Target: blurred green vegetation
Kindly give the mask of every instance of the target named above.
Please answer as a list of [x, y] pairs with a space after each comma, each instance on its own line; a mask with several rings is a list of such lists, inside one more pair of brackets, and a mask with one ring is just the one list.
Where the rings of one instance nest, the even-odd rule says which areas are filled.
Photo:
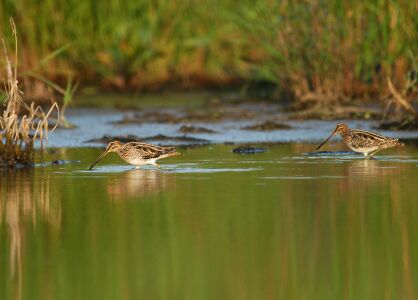
[[[18, 28], [20, 48], [20, 64], [22, 69], [33, 69], [36, 65], [41, 74], [49, 79], [63, 82], [70, 77], [82, 83], [100, 89], [117, 89], [124, 90], [155, 89], [167, 84], [177, 87], [200, 87], [257, 81], [269, 81], [300, 99], [319, 98], [330, 100], [377, 95], [386, 92], [386, 77], [390, 77], [399, 88], [404, 85], [413, 62], [418, 59], [418, 8], [415, 1], [404, 0], [396, 1], [379, 0], [363, 1], [277, 1], [263, 0], [255, 1], [211, 0], [153, 1], [149, 0], [129, 1], [114, 0], [101, 2], [90, 0], [77, 1], [73, 0], [64, 1], [2, 0], [0, 4], [0, 34], [6, 38], [8, 47], [12, 45], [8, 19], [13, 16]], [[39, 67], [38, 62], [63, 47], [58, 56]]]

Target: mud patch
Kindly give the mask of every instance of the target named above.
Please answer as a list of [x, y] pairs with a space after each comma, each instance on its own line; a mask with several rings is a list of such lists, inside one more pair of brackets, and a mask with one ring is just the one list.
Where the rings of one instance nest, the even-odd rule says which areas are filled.
[[245, 130], [264, 131], [282, 130], [287, 129], [291, 129], [292, 127], [286, 124], [278, 123], [277, 123], [273, 121], [266, 121], [266, 122], [258, 124], [242, 127], [241, 129]]
[[183, 125], [178, 131], [185, 134], [190, 133], [199, 133], [212, 134], [217, 133], [216, 131], [202, 127], [190, 125]]
[[157, 113], [135, 114], [131, 116], [126, 116], [121, 120], [114, 122], [113, 124], [121, 125], [132, 124], [157, 123], [171, 123], [171, 124], [199, 122], [204, 123], [212, 123], [221, 121], [226, 120], [240, 120], [253, 118], [256, 116], [254, 113], [247, 111], [239, 112], [241, 111], [234, 112], [214, 111], [212, 112], [194, 112], [181, 115], [177, 116], [173, 114], [167, 113]]
[[112, 141], [118, 141], [123, 143], [132, 142], [148, 142], [169, 141], [173, 142], [177, 144], [198, 145], [208, 144], [209, 142], [208, 140], [204, 139], [185, 136], [168, 136], [159, 134], [157, 135], [141, 138], [135, 135], [117, 136], [112, 136], [104, 135], [103, 137], [86, 141], [86, 143], [92, 143], [107, 144]]
[[146, 113], [136, 113], [132, 115], [128, 115], [126, 116], [121, 120], [116, 121], [111, 123], [118, 125], [133, 124], [158, 123], [178, 123], [179, 121], [179, 116], [173, 115], [175, 114], [160, 112], [148, 112]]
[[381, 113], [379, 109], [375, 108], [367, 108], [354, 106], [344, 105], [336, 105], [330, 106], [326, 105], [322, 105], [321, 102], [311, 107], [298, 109], [294, 108], [295, 111], [289, 115], [289, 118], [295, 120], [339, 120], [343, 119], [358, 120], [376, 120], [381, 118]]
[[130, 124], [159, 123], [168, 123], [172, 124], [191, 123], [195, 122], [202, 123], [214, 123], [229, 120], [245, 120], [263, 117], [267, 115], [273, 115], [279, 112], [280, 105], [264, 104], [247, 104], [236, 105], [226, 104], [224, 105], [205, 105], [196, 109], [177, 108], [175, 111], [171, 110], [162, 111], [150, 110], [145, 110], [129, 115], [124, 116], [122, 120], [115, 121], [113, 124], [121, 125]]
[[[266, 105], [264, 108], [255, 109], [255, 111], [270, 111], [264, 114], [260, 114], [260, 119], [255, 119], [232, 121], [224, 121], [213, 123], [205, 123], [201, 122], [193, 123], [168, 124], [144, 123], [139, 126], [132, 125], [122, 126], [116, 126], [111, 123], [138, 112], [123, 112], [112, 110], [99, 111], [92, 109], [71, 109], [67, 112], [69, 120], [78, 127], [72, 130], [58, 130], [48, 138], [48, 148], [77, 147], [96, 147], [106, 142], [95, 143], [94, 140], [106, 136], [119, 136], [124, 139], [135, 140], [157, 136], [159, 145], [168, 146], [198, 144], [204, 144], [209, 141], [214, 144], [221, 144], [227, 142], [232, 142], [236, 145], [249, 145], [256, 143], [301, 142], [306, 141], [320, 143], [335, 127], [336, 122], [320, 121], [315, 120], [309, 121], [292, 121], [286, 120], [286, 114], [277, 114], [273, 108]], [[268, 120], [290, 125], [293, 129], [268, 131], [242, 130], [241, 127], [262, 123]], [[186, 124], [209, 129], [218, 132], [213, 134], [203, 133], [191, 133], [178, 132], [179, 128]], [[418, 137], [418, 131], [400, 131], [396, 132], [384, 132], [389, 136], [402, 139]], [[372, 130], [372, 126], [377, 126], [376, 122], [352, 121], [347, 124], [354, 128], [360, 128], [364, 130]], [[204, 141], [195, 141], [177, 142], [170, 140], [166, 142], [162, 141], [160, 134], [173, 139], [180, 137], [184, 140], [184, 135], [189, 141], [189, 137], [205, 139]], [[162, 112], [175, 116], [182, 113], [170, 108]], [[94, 142], [84, 143], [89, 140]]]

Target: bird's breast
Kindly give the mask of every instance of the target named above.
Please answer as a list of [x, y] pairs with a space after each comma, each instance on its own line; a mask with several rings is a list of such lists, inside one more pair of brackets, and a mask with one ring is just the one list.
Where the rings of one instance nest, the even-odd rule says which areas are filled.
[[147, 163], [147, 161], [141, 158], [124, 157], [122, 157], [127, 163], [138, 166], [143, 165]]

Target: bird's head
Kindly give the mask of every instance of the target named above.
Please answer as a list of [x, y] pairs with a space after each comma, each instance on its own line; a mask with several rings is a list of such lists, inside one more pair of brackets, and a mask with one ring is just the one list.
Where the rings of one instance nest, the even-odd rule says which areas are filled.
[[107, 147], [105, 151], [106, 153], [113, 152], [117, 152], [122, 146], [122, 144], [118, 141], [114, 141], [110, 142], [107, 146]]
[[93, 169], [94, 166], [107, 154], [111, 152], [118, 152], [118, 151], [122, 146], [122, 144], [118, 141], [114, 141], [110, 142], [106, 148], [106, 149], [96, 160], [89, 168], [89, 170]]
[[345, 132], [349, 129], [347, 125], [343, 123], [338, 123], [336, 126], [334, 131], [332, 135], [344, 133]]
[[334, 130], [329, 137], [322, 142], [316, 149], [317, 150], [318, 150], [329, 140], [336, 134], [342, 134], [348, 131], [349, 129], [347, 125], [343, 123], [338, 123], [335, 128]]

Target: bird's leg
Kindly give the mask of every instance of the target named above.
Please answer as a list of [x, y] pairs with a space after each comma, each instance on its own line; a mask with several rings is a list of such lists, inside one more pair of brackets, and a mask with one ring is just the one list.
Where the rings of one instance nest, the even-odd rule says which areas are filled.
[[379, 151], [381, 150], [379, 149], [376, 150], [371, 152], [367, 155], [368, 160], [369, 159], [373, 159], [373, 156]]

